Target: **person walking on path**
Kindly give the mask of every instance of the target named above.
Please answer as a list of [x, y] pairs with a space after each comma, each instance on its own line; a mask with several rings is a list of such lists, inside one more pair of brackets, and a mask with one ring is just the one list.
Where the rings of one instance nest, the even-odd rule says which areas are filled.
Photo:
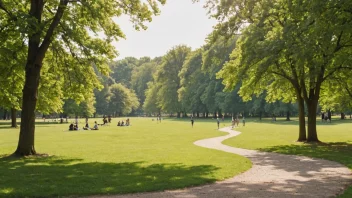
[[217, 119], [217, 124], [219, 130], [220, 121], [218, 117]]
[[191, 116], [191, 123], [193, 129], [194, 121], [193, 116]]

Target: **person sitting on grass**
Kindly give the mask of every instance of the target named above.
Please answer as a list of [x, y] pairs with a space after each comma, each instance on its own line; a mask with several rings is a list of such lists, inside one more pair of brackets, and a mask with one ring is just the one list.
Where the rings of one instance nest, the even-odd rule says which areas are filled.
[[99, 130], [97, 122], [95, 120], [95, 122], [94, 127], [90, 130]]
[[121, 124], [121, 126], [125, 126], [124, 121], [122, 121]]
[[117, 126], [121, 126], [121, 122], [119, 121], [118, 120]]
[[74, 130], [74, 126], [72, 122], [69, 126], [69, 131], [73, 131]]
[[79, 124], [74, 124], [73, 129], [75, 130], [79, 130], [78, 125]]
[[85, 130], [90, 130], [90, 128], [88, 122], [87, 122], [85, 126], [85, 127], [82, 128]]

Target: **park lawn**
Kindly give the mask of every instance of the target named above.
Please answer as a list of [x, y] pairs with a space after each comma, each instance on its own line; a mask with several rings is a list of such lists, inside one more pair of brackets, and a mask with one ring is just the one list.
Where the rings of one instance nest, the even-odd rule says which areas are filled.
[[[228, 178], [245, 171], [251, 167], [251, 162], [244, 157], [215, 150], [203, 148], [193, 145], [196, 140], [224, 135], [226, 134], [216, 130], [216, 124], [212, 122], [196, 122], [194, 128], [190, 127], [190, 122], [170, 120], [164, 120], [158, 124], [150, 118], [131, 118], [131, 127], [116, 127], [117, 119], [113, 119], [111, 126], [100, 127], [100, 131], [79, 131], [67, 132], [68, 124], [38, 123], [36, 127], [35, 145], [38, 153], [48, 153], [50, 157], [21, 158], [7, 157], [6, 155], [13, 153], [18, 143], [19, 129], [12, 129], [0, 121], [0, 197], [45, 197], [76, 196], [104, 194], [118, 194], [151, 191], [159, 191], [209, 183]], [[89, 120], [91, 127], [93, 126], [93, 120]], [[82, 128], [84, 120], [80, 121]], [[103, 122], [99, 118], [98, 122]]]
[[[292, 121], [286, 121], [280, 120], [276, 122], [272, 122], [267, 120], [259, 121], [254, 120], [247, 122], [245, 127], [241, 126], [235, 129], [241, 132], [241, 135], [225, 140], [223, 143], [227, 145], [235, 147], [259, 150], [286, 154], [299, 155], [325, 159], [338, 162], [352, 169], [352, 122], [350, 119], [346, 120], [333, 120], [332, 123], [322, 123], [319, 119], [317, 126], [319, 140], [326, 144], [308, 144], [295, 142], [298, 138], [298, 122], [296, 119]], [[352, 197], [352, 186], [339, 197]]]

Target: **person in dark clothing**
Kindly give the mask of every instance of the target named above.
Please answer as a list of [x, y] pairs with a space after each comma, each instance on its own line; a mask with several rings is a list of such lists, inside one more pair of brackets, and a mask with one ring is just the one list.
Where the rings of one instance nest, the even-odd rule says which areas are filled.
[[194, 121], [193, 116], [191, 116], [191, 123], [193, 129]]
[[72, 122], [69, 126], [69, 131], [73, 131], [74, 130], [74, 126]]
[[78, 124], [74, 124], [74, 128], [73, 126], [74, 130], [78, 130], [79, 128], [78, 129]]
[[82, 128], [85, 130], [90, 130], [90, 128], [88, 122], [87, 122], [85, 126], [85, 127]]
[[220, 121], [218, 117], [217, 119], [217, 124], [219, 130]]

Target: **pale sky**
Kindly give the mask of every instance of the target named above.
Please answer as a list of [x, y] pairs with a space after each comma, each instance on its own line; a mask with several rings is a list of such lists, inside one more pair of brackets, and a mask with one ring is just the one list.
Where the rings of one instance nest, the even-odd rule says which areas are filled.
[[212, 32], [212, 28], [217, 22], [213, 19], [209, 19], [203, 6], [203, 2], [196, 3], [192, 3], [192, 0], [167, 0], [166, 5], [160, 8], [161, 12], [160, 16], [154, 16], [152, 23], [146, 23], [149, 29], [137, 31], [132, 26], [127, 17], [123, 17], [116, 20], [119, 25], [126, 36], [126, 40], [121, 39], [121, 40], [114, 44], [120, 55], [117, 59], [121, 59], [130, 56], [138, 58], [145, 56], [148, 56], [152, 58], [163, 55], [175, 45], [185, 44], [195, 49], [201, 46], [205, 43], [205, 39], [208, 34]]

